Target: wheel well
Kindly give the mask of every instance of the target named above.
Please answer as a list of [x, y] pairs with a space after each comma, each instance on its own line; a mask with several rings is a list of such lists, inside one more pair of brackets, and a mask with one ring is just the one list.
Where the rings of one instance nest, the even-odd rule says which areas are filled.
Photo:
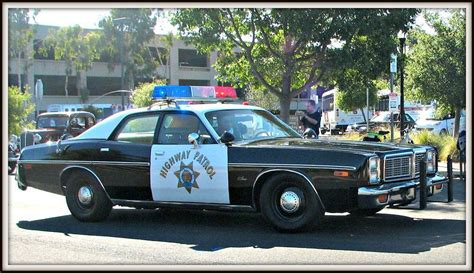
[[318, 193], [306, 175], [298, 171], [278, 169], [274, 170], [266, 170], [259, 174], [254, 184], [252, 198], [253, 204], [255, 209], [259, 212], [260, 210], [260, 200], [259, 195], [260, 197], [261, 190], [264, 184], [270, 177], [283, 173], [290, 173], [303, 177], [306, 181], [312, 185], [323, 209], [325, 211], [324, 205]]
[[69, 178], [75, 173], [79, 173], [92, 174], [104, 190], [108, 196], [102, 183], [95, 173], [89, 169], [85, 167], [79, 166], [70, 166], [63, 170], [61, 174], [60, 175], [60, 185], [63, 192], [65, 195], [66, 184]]

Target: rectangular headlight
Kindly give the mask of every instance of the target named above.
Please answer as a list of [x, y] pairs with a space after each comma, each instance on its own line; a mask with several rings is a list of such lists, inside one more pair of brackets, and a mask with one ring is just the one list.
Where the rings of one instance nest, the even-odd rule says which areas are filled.
[[378, 157], [371, 157], [370, 159], [369, 157], [368, 168], [369, 180], [369, 184], [378, 184], [380, 181], [380, 172], [381, 174], [380, 167], [380, 158]]
[[435, 173], [436, 171], [436, 152], [433, 150], [427, 150], [426, 157], [426, 169], [427, 173]]

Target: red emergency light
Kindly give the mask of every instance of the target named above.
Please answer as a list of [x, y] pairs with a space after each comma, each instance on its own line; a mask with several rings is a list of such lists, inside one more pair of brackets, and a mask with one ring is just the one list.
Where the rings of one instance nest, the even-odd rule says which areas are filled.
[[214, 87], [215, 91], [215, 94], [216, 98], [237, 98], [236, 90], [232, 87], [216, 86]]

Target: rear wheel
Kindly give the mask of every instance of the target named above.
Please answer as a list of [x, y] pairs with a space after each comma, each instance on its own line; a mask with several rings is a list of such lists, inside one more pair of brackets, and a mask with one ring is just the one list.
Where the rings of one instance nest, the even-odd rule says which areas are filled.
[[380, 208], [366, 209], [358, 209], [351, 211], [350, 212], [351, 215], [364, 217], [365, 216], [372, 216], [374, 215], [383, 209], [384, 207]]
[[260, 206], [263, 217], [268, 222], [277, 230], [283, 232], [294, 232], [308, 229], [319, 223], [324, 213], [318, 197], [311, 186], [302, 178], [296, 175], [283, 173], [273, 176], [263, 185], [260, 196]]
[[67, 205], [72, 215], [77, 219], [81, 221], [90, 221], [90, 222], [103, 220], [108, 217], [112, 208], [112, 203], [107, 196], [103, 189], [95, 178], [91, 174], [83, 172], [75, 172], [69, 179], [66, 185], [66, 199]]

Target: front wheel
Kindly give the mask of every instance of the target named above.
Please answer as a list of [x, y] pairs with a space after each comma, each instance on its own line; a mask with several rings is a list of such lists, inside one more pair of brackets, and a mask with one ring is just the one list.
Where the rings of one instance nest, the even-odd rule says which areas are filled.
[[66, 185], [66, 199], [67, 205], [71, 213], [77, 220], [90, 222], [101, 221], [108, 217], [112, 208], [112, 203], [99, 183], [91, 174], [82, 172], [81, 173], [77, 172], [70, 177]]
[[268, 222], [277, 230], [283, 232], [294, 232], [309, 229], [320, 222], [324, 214], [320, 201], [312, 186], [299, 176], [284, 173], [273, 176], [263, 185], [260, 196], [260, 206], [263, 217]]

